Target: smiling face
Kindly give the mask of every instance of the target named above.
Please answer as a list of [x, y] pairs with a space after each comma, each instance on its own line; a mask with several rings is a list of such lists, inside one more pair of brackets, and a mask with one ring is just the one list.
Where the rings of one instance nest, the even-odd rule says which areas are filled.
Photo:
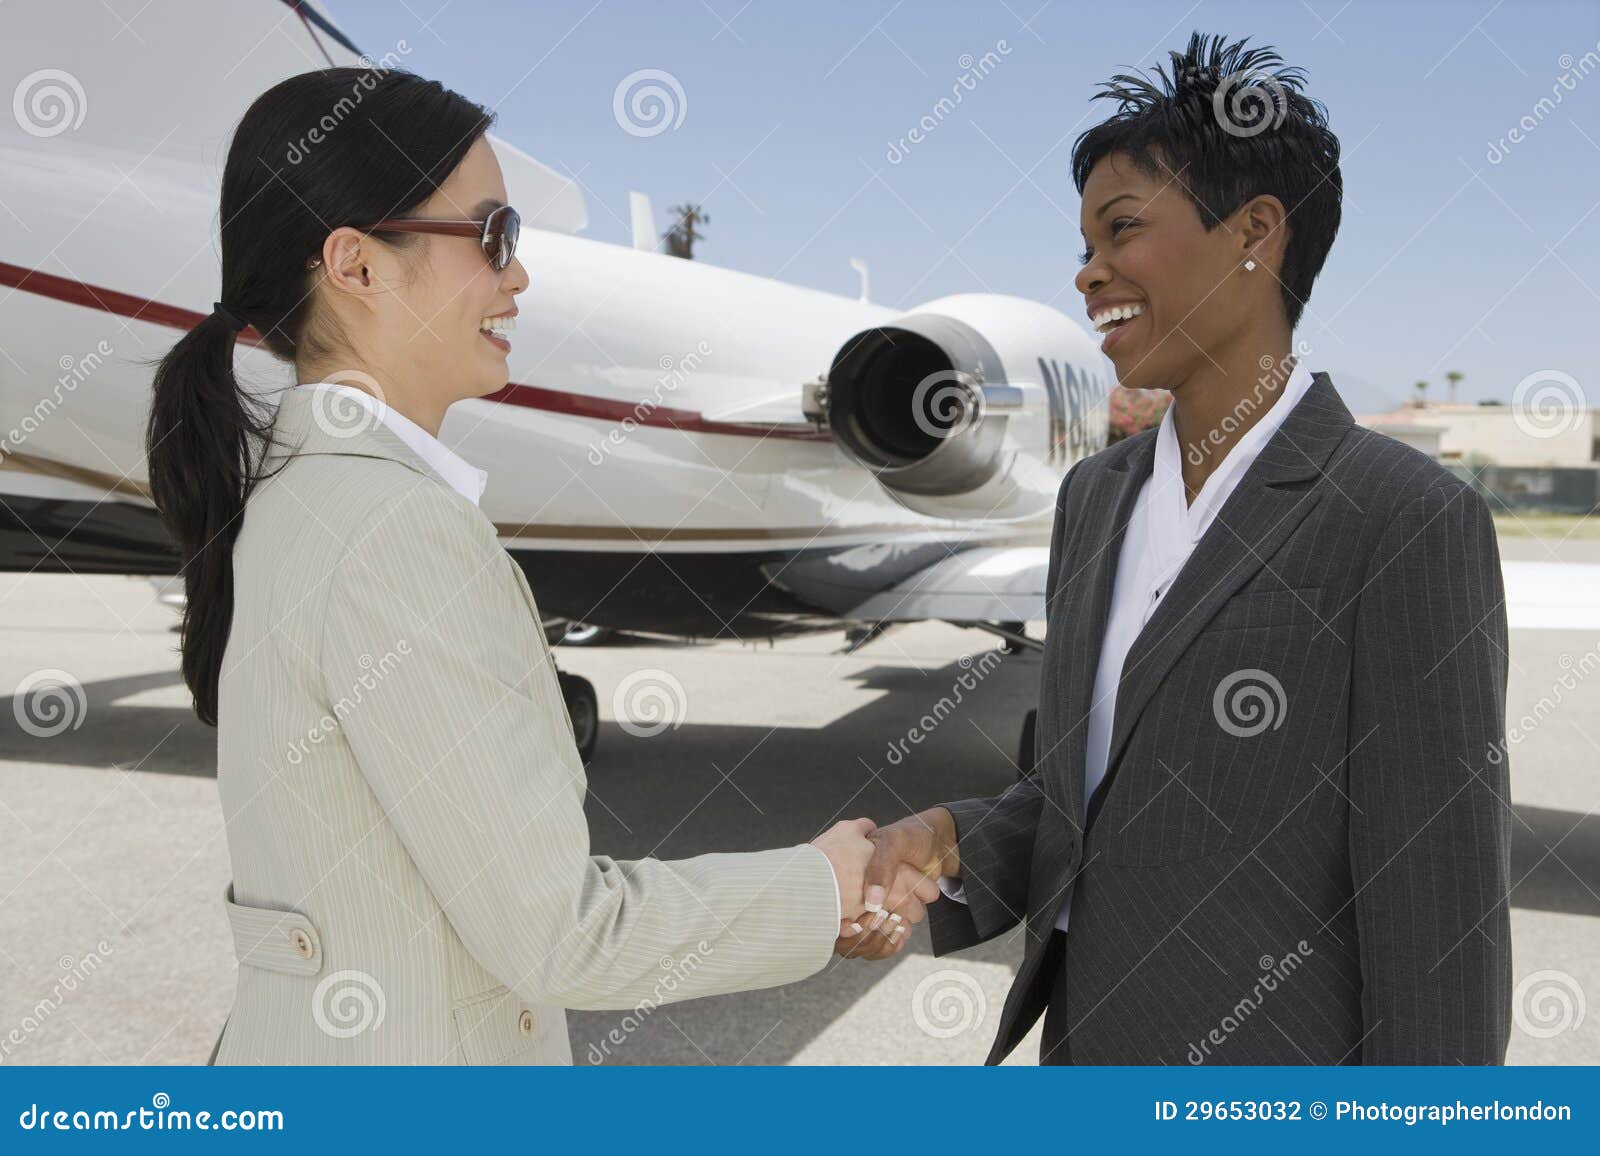
[[[515, 257], [504, 270], [495, 271], [476, 238], [427, 234], [414, 239], [426, 246], [426, 263], [409, 287], [406, 303], [423, 324], [408, 316], [401, 324], [408, 330], [405, 348], [439, 382], [450, 381], [457, 397], [481, 396], [502, 388], [508, 381], [509, 328], [517, 308], [513, 298], [528, 286], [526, 270]], [[421, 206], [405, 215], [427, 218], [481, 219], [508, 199], [503, 174], [487, 137], [479, 137], [453, 172]], [[486, 327], [492, 317], [499, 319], [493, 337]]]
[[[345, 317], [359, 361], [371, 367], [391, 403], [407, 402], [424, 423], [457, 399], [487, 395], [507, 385], [511, 330], [517, 309], [513, 298], [528, 287], [527, 271], [516, 257], [502, 270], [494, 270], [478, 237], [419, 233], [366, 235], [351, 227], [333, 232], [324, 248], [330, 281], [368, 307]], [[430, 198], [396, 216], [444, 220], [482, 219], [507, 199], [503, 175], [488, 139], [480, 137]]]
[[1243, 270], [1243, 262], [1256, 252], [1251, 240], [1258, 235], [1251, 218], [1257, 206], [1247, 204], [1225, 223], [1207, 231], [1197, 208], [1170, 173], [1149, 174], [1122, 154], [1110, 154], [1095, 165], [1083, 187], [1081, 219], [1086, 259], [1074, 282], [1086, 300], [1086, 310], [1124, 387], [1178, 389], [1200, 366], [1223, 359], [1217, 354], [1245, 330], [1254, 310], [1270, 307], [1276, 287], [1269, 269]]

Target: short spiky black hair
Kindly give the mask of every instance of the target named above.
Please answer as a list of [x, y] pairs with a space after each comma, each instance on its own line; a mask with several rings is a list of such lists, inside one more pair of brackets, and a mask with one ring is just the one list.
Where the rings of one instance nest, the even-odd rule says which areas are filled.
[[1247, 48], [1248, 38], [1232, 43], [1195, 32], [1183, 53], [1171, 52], [1171, 74], [1157, 66], [1154, 76], [1119, 74], [1101, 86], [1094, 98], [1117, 100], [1118, 112], [1076, 139], [1072, 157], [1072, 176], [1080, 195], [1095, 164], [1111, 154], [1123, 154], [1146, 172], [1175, 182], [1197, 208], [1208, 231], [1252, 197], [1270, 193], [1285, 204], [1289, 234], [1281, 274], [1281, 290], [1291, 329], [1296, 325], [1336, 235], [1341, 217], [1342, 181], [1339, 166], [1340, 144], [1328, 125], [1325, 107], [1303, 93], [1304, 71], [1283, 66], [1282, 57], [1271, 47]]

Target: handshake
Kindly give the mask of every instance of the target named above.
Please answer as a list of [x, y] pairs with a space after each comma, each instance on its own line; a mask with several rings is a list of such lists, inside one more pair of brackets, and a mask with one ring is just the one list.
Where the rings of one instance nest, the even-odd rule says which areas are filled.
[[837, 881], [843, 914], [834, 951], [847, 958], [884, 959], [896, 953], [909, 938], [909, 928], [924, 919], [926, 905], [939, 899], [938, 878], [961, 873], [954, 821], [947, 809], [936, 806], [882, 828], [866, 817], [840, 822], [812, 841], [828, 857]]

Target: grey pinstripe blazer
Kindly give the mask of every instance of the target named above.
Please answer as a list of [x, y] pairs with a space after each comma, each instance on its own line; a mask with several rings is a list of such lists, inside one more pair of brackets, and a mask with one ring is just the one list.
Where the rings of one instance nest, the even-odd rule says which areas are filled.
[[[1122, 533], [1153, 460], [1153, 429], [1075, 465], [1059, 490], [1053, 541], [1034, 773], [999, 797], [953, 802], [968, 906], [942, 900], [929, 911], [936, 953], [945, 954], [1025, 924], [1025, 955], [1003, 1011], [989, 1062], [1005, 1057], [1053, 999], [1045, 1034], [1076, 1063], [1501, 1063], [1510, 1022], [1509, 791], [1503, 734], [1508, 633], [1496, 540], [1485, 501], [1428, 457], [1356, 425], [1323, 373], [1248, 470], [1131, 649], [1119, 684], [1107, 776], [1084, 816], [1085, 730]], [[1069, 884], [1072, 907], [1062, 963], [1046, 950]]]
[[250, 496], [234, 553], [235, 605], [219, 694], [218, 775], [233, 875], [227, 907], [239, 961], [235, 1005], [220, 1043], [220, 1063], [571, 1063], [563, 1008], [623, 1009], [795, 981], [824, 966], [837, 933], [835, 879], [824, 855], [805, 844], [763, 852], [621, 862], [591, 854], [582, 803], [587, 789], [533, 596], [487, 519], [379, 422], [351, 427], [326, 408], [328, 395], [290, 389], [282, 398], [268, 468], [283, 467]]

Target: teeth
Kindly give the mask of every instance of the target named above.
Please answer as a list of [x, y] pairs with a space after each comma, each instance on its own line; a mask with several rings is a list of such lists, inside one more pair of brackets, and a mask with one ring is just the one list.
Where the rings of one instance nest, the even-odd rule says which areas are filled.
[[1146, 307], [1141, 303], [1113, 306], [1090, 316], [1090, 320], [1097, 332], [1104, 333], [1116, 322], [1131, 319], [1143, 314]]
[[480, 329], [493, 332], [508, 332], [516, 329], [516, 320], [514, 315], [501, 315], [503, 316], [484, 318], [480, 323]]

